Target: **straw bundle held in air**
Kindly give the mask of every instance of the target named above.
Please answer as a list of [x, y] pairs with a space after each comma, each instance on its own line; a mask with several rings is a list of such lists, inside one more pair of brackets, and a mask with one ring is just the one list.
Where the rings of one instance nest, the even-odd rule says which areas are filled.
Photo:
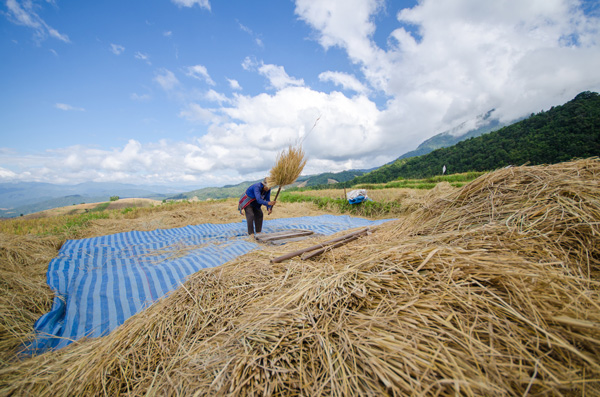
[[106, 337], [79, 341], [61, 350], [5, 365], [0, 371], [0, 395], [257, 395], [464, 396], [600, 395], [600, 159], [592, 159], [549, 166], [519, 167], [492, 172], [456, 191], [431, 202], [404, 219], [379, 225], [371, 234], [311, 260], [292, 258], [273, 265], [268, 259], [315, 243], [303, 241], [254, 251], [224, 265], [193, 274], [178, 290], [131, 318]]
[[270, 171], [268, 182], [269, 186], [279, 186], [277, 193], [274, 200], [275, 202], [283, 186], [289, 185], [295, 182], [300, 175], [307, 161], [304, 151], [300, 145], [294, 146], [290, 145], [287, 150], [284, 150], [278, 154], [275, 166]]

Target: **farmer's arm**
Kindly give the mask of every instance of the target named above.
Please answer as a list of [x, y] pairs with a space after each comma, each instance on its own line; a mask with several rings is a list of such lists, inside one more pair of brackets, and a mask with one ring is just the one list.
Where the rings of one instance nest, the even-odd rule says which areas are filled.
[[254, 196], [257, 202], [261, 205], [265, 205], [268, 209], [271, 207], [270, 202], [270, 191], [265, 195], [265, 199], [262, 199], [261, 195], [261, 191], [260, 184], [256, 184], [253, 189]]

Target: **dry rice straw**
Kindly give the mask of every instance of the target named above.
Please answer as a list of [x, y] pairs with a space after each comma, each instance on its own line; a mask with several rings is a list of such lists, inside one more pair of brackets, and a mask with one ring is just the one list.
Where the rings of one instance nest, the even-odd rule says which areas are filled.
[[[0, 370], [0, 395], [140, 395], [148, 393], [166, 395], [442, 395], [600, 395], [599, 273], [600, 249], [600, 161], [594, 158], [549, 166], [507, 168], [483, 176], [458, 191], [426, 205], [407, 218], [379, 226], [376, 232], [318, 257], [316, 261], [291, 260], [271, 266], [266, 255], [252, 252], [220, 267], [196, 273], [177, 291], [135, 316], [105, 338], [79, 341], [64, 349], [19, 362]], [[298, 242], [291, 247], [275, 248], [271, 255], [302, 247], [307, 242]]]

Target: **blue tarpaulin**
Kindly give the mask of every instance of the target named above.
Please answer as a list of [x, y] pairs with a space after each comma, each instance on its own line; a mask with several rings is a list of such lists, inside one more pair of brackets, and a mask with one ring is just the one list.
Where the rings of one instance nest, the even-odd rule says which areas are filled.
[[[35, 323], [37, 338], [27, 349], [27, 353], [39, 353], [51, 349], [59, 349], [82, 337], [99, 337], [107, 334], [133, 315], [182, 284], [188, 276], [202, 269], [218, 266], [261, 246], [248, 240], [246, 221], [238, 223], [194, 225], [171, 229], [159, 229], [152, 231], [135, 231], [78, 240], [68, 240], [61, 248], [57, 257], [50, 262], [47, 274], [47, 283], [56, 293], [52, 309]], [[386, 220], [374, 221], [346, 216], [323, 215], [315, 217], [285, 218], [264, 221], [263, 232], [269, 233], [291, 229], [305, 229], [324, 235], [330, 235], [348, 229], [379, 224]]]

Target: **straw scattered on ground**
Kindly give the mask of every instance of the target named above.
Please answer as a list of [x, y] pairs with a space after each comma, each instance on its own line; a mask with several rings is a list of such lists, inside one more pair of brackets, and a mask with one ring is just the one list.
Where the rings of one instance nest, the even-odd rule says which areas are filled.
[[250, 253], [220, 267], [196, 273], [168, 297], [135, 316], [105, 338], [80, 341], [64, 349], [19, 362], [0, 370], [0, 394], [73, 395], [159, 394], [164, 395], [448, 395], [600, 395], [600, 160], [592, 159], [549, 166], [507, 168], [483, 176], [459, 190], [431, 202], [404, 219], [382, 225], [369, 235], [307, 262], [297, 258], [270, 266], [269, 258], [315, 243], [302, 242]]
[[[0, 232], [0, 368], [7, 365], [15, 358], [17, 349], [32, 338], [33, 325], [38, 318], [51, 309], [54, 295], [45, 280], [49, 262], [56, 256], [65, 239], [60, 236], [15, 235]], [[76, 232], [76, 238], [87, 238], [135, 230], [144, 231], [182, 227], [192, 224], [241, 222], [243, 218], [237, 210], [237, 199], [232, 199], [158, 206], [151, 209], [135, 210], [124, 214], [120, 212], [111, 212], [110, 218], [90, 220], [88, 227]], [[279, 203], [277, 212], [265, 217], [269, 219], [305, 216], [315, 216], [327, 213], [308, 203], [299, 203], [295, 204]], [[26, 220], [19, 218], [2, 222], [39, 222], [44, 219]], [[174, 248], [170, 254], [176, 256], [186, 253]], [[54, 218], [39, 217], [46, 219]]]

